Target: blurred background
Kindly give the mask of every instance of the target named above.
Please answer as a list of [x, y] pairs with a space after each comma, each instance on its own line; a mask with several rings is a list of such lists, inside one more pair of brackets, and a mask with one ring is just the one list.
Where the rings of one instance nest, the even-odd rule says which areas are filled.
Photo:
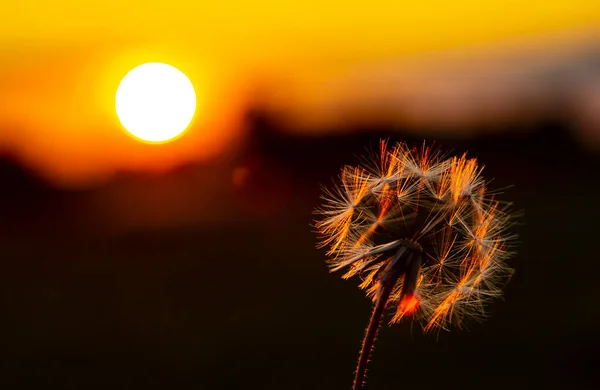
[[[514, 231], [519, 235], [518, 254], [510, 263], [516, 270], [503, 300], [490, 307], [491, 319], [468, 330], [426, 336], [409, 323], [382, 329], [368, 374], [367, 387], [374, 390], [400, 387], [524, 389], [555, 384], [581, 390], [600, 388], [595, 362], [600, 345], [597, 233], [600, 156], [600, 4], [596, 1], [434, 1], [406, 4], [378, 1], [365, 4], [333, 1], [283, 5], [272, 1], [212, 3], [112, 1], [95, 4], [29, 0], [6, 4], [0, 17], [0, 377], [1, 388], [100, 389], [109, 388], [292, 389], [349, 389], [371, 304], [353, 282], [329, 274], [310, 225], [322, 185], [329, 185], [343, 164], [351, 164], [381, 138], [420, 144], [425, 140], [457, 153], [468, 152], [486, 166], [484, 174], [524, 214]], [[187, 73], [198, 93], [197, 116], [186, 134], [170, 144], [141, 144], [123, 131], [114, 112], [114, 95], [119, 81], [133, 66], [150, 61], [168, 62]]]

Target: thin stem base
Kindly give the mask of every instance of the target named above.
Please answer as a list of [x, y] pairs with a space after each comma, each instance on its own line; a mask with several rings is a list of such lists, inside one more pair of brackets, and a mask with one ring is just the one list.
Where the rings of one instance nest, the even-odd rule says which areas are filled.
[[366, 330], [360, 354], [353, 386], [353, 390], [362, 390], [363, 388], [367, 365], [369, 361], [373, 348], [383, 317], [387, 303], [394, 286], [395, 280], [391, 283], [389, 282], [382, 286], [372, 312], [369, 324]]

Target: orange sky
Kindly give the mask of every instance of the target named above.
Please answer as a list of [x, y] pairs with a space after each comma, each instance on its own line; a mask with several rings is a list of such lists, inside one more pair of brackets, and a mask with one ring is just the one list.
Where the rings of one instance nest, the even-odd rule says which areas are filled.
[[[255, 77], [265, 77], [276, 89], [277, 104], [283, 105], [309, 101], [318, 105], [321, 87], [338, 74], [351, 72], [354, 68], [389, 58], [400, 59], [424, 53], [435, 53], [457, 48], [484, 47], [498, 42], [539, 37], [542, 42], [561, 31], [586, 31], [594, 37], [600, 24], [600, 4], [597, 0], [461, 1], [434, 0], [426, 2], [373, 1], [369, 3], [340, 1], [305, 1], [295, 4], [278, 1], [231, 1], [208, 4], [196, 1], [146, 1], [108, 0], [100, 2], [44, 1], [20, 0], [3, 6], [0, 22], [0, 149], [9, 148], [59, 183], [68, 184], [91, 181], [109, 174], [116, 169], [166, 167], [179, 162], [205, 159], [217, 154], [239, 135], [238, 119]], [[198, 96], [197, 115], [187, 134], [171, 144], [155, 145], [141, 144], [123, 132], [114, 113], [114, 93], [121, 78], [134, 66], [147, 61], [167, 62], [184, 71], [194, 83]]]

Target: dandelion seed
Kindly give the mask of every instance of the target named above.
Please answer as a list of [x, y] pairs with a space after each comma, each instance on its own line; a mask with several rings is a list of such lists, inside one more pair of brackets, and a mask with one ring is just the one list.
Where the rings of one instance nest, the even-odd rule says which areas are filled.
[[411, 149], [403, 142], [391, 147], [383, 140], [378, 154], [369, 155], [360, 166], [343, 168], [338, 185], [331, 191], [325, 189], [324, 205], [316, 212], [323, 218], [315, 223], [320, 236], [320, 247], [328, 247], [328, 262], [331, 272], [346, 269], [343, 278], [360, 277], [360, 286], [374, 302], [374, 309], [363, 342], [354, 383], [354, 390], [362, 389], [367, 365], [378, 330], [387, 309], [396, 309], [390, 323], [396, 323], [406, 318], [421, 322], [424, 332], [463, 326], [471, 319], [478, 320], [485, 318], [485, 304], [501, 295], [501, 286], [513, 272], [504, 262], [511, 256], [510, 245], [515, 236], [508, 234], [510, 219], [508, 207], [490, 195], [476, 159], [459, 156], [449, 157], [425, 145]]

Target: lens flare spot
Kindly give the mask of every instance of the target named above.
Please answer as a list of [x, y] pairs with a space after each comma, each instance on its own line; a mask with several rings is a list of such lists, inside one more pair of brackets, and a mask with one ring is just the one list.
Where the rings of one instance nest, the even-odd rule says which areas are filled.
[[277, 161], [268, 161], [260, 157], [252, 155], [246, 158], [237, 166], [233, 169], [231, 179], [237, 204], [244, 210], [252, 214], [262, 216], [269, 216], [274, 214], [281, 210], [290, 199], [292, 187], [292, 181], [288, 171]]

